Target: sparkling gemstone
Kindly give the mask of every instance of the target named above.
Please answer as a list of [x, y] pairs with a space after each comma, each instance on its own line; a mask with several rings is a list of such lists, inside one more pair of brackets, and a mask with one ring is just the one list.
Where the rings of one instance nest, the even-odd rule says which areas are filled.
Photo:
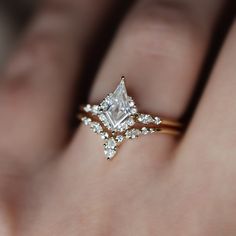
[[127, 120], [127, 124], [130, 126], [133, 126], [135, 123], [134, 119], [131, 117], [130, 116]]
[[131, 135], [131, 130], [127, 130], [125, 134], [127, 139], [131, 138], [132, 134]]
[[116, 150], [110, 149], [106, 149], [105, 148], [104, 153], [107, 159], [112, 159], [115, 155], [116, 154]]
[[161, 122], [161, 119], [159, 117], [155, 117], [155, 122], [158, 126]]
[[141, 134], [141, 131], [137, 129], [130, 129], [132, 130], [127, 130], [125, 134], [126, 134], [126, 138], [133, 139], [137, 137]]
[[117, 144], [114, 138], [110, 138], [105, 142], [104, 147], [104, 153], [107, 158], [107, 159], [111, 159], [115, 156], [116, 152]]
[[91, 106], [89, 103], [88, 105], [87, 105], [83, 108], [85, 112], [90, 112], [92, 107]]
[[130, 99], [129, 104], [130, 106], [134, 107], [135, 105], [134, 100], [133, 102], [132, 98], [128, 98]]
[[141, 130], [142, 134], [145, 135], [149, 133], [148, 129], [145, 127], [144, 126]]
[[154, 120], [151, 115], [145, 114], [139, 114], [138, 119], [138, 121], [144, 123], [144, 124], [148, 124], [154, 122]]
[[91, 122], [90, 126], [92, 130], [94, 133], [98, 133], [102, 132], [102, 128], [100, 124], [96, 122]]
[[150, 133], [154, 133], [156, 131], [152, 128], [150, 128], [149, 131]]
[[125, 122], [119, 125], [118, 126], [116, 129], [117, 131], [122, 132], [125, 130], [127, 130], [129, 127], [127, 120]]
[[94, 115], [98, 115], [101, 111], [100, 112], [100, 107], [97, 105], [93, 105], [91, 109], [91, 110]]
[[115, 149], [116, 147], [116, 140], [115, 142], [114, 138], [109, 138], [105, 144], [105, 147], [111, 149]]
[[106, 116], [103, 114], [101, 114], [98, 116], [99, 118], [102, 122], [106, 121]]
[[131, 110], [131, 114], [134, 115], [137, 113], [137, 108], [136, 107], [132, 107]]
[[136, 108], [134, 103], [130, 105], [130, 98], [127, 94], [127, 91], [125, 85], [124, 79], [122, 79], [120, 83], [114, 92], [108, 96], [109, 101], [110, 102], [106, 104], [109, 104], [107, 109], [102, 111], [102, 113], [104, 116], [102, 121], [107, 127], [113, 131], [118, 131], [123, 130], [128, 128], [127, 120], [129, 119], [130, 115], [134, 113], [133, 109], [137, 109]]
[[124, 140], [124, 139], [123, 135], [117, 135], [116, 138], [117, 142], [120, 143]]
[[102, 139], [104, 140], [108, 138], [109, 136], [107, 132], [101, 132], [100, 134]]
[[86, 125], [90, 125], [91, 121], [91, 119], [87, 117], [84, 117], [81, 119], [84, 124]]
[[103, 110], [107, 110], [109, 106], [109, 102], [108, 99], [105, 99], [105, 101], [104, 99], [100, 105], [101, 109]]

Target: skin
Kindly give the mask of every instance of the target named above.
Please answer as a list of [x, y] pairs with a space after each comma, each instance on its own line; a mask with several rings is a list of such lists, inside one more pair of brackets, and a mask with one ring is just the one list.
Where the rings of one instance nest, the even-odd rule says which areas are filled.
[[[72, 136], [70, 122], [76, 97], [78, 80], [82, 81], [82, 75], [91, 42], [118, 6], [118, 2], [107, 0], [99, 0], [99, 4], [94, 4], [93, 0], [83, 1], [48, 0], [42, 5], [20, 41], [16, 50], [1, 75], [0, 86], [0, 235], [11, 236], [51, 236], [56, 235], [111, 236], [146, 236], [151, 235], [180, 236], [184, 235], [193, 236], [232, 236], [236, 234], [236, 189], [235, 184], [236, 170], [235, 122], [236, 118], [235, 105], [236, 72], [234, 63], [236, 59], [236, 25], [234, 20], [220, 50], [201, 98], [188, 127], [180, 138], [163, 135], [150, 135], [123, 144], [113, 161], [106, 161], [103, 155], [102, 140], [83, 126], [79, 127]], [[220, 18], [225, 1], [221, 0], [193, 0], [169, 1], [139, 0], [133, 4], [123, 19], [103, 60], [91, 88], [88, 92], [90, 103], [97, 103], [118, 84], [120, 75], [126, 74], [129, 94], [133, 96], [140, 111], [158, 114], [174, 119], [180, 119], [193, 97], [193, 92], [203, 68], [206, 56], [215, 27]]]

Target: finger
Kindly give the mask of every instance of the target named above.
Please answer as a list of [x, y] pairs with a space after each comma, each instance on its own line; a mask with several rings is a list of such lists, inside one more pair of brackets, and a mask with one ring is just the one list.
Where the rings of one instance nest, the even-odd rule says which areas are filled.
[[[188, 1], [165, 3], [160, 3], [150, 0], [142, 0], [131, 13], [121, 29], [113, 46], [98, 76], [91, 95], [91, 101], [98, 100], [104, 96], [104, 92], [112, 90], [119, 80], [119, 76], [114, 75], [126, 74], [128, 86], [132, 88], [132, 91], [141, 109], [160, 113], [169, 117], [178, 118], [182, 115], [185, 109], [198, 74], [202, 64], [213, 28], [222, 5], [221, 1], [208, 0], [204, 4], [197, 1]], [[155, 106], [151, 101], [155, 101]], [[204, 16], [208, 16], [203, 20]]]
[[[177, 119], [182, 115], [188, 103], [209, 44], [209, 40], [223, 1], [217, 1], [209, 0], [204, 2], [194, 1], [173, 1], [166, 3], [156, 1], [148, 0], [146, 1], [140, 1], [127, 18], [122, 26], [99, 74], [92, 90], [90, 102], [97, 103], [109, 92], [114, 90], [119, 81], [121, 73], [125, 75], [127, 79], [127, 86], [140, 111], [159, 114], [165, 117]], [[128, 151], [125, 153], [133, 153], [134, 149], [142, 155], [146, 154], [149, 158], [142, 158], [142, 160], [151, 159], [151, 156], [156, 159], [155, 152], [160, 156], [166, 156], [175, 145], [176, 140], [169, 137], [158, 135], [152, 137], [148, 136], [136, 140], [127, 145], [123, 145], [123, 151]], [[79, 135], [86, 136], [87, 130], [82, 129]], [[157, 138], [160, 145], [156, 145]], [[141, 152], [140, 147], [144, 147]], [[98, 153], [102, 153], [100, 148]], [[132, 155], [134, 160], [136, 156]]]
[[[63, 0], [59, 1], [50, 0], [45, 2], [24, 36], [15, 54], [10, 61], [5, 72], [0, 92], [0, 116], [1, 150], [10, 150], [16, 153], [24, 151], [30, 156], [32, 152], [36, 153], [40, 156], [44, 156], [38, 150], [57, 150], [65, 140], [67, 136], [71, 108], [76, 86], [75, 85], [77, 79], [76, 72], [81, 70], [83, 66], [83, 60], [89, 47], [90, 42], [95, 33], [109, 14], [112, 5], [111, 1], [103, 0], [96, 4], [92, 1], [76, 1], [72, 0], [68, 1]], [[14, 150], [10, 149], [14, 145]]]
[[[236, 105], [236, 97], [235, 93], [236, 83], [236, 71], [235, 67], [236, 55], [236, 47], [235, 43], [236, 37], [236, 23], [234, 20], [234, 23], [223, 48], [210, 78], [209, 83], [204, 93], [193, 120], [184, 140], [183, 145], [185, 151], [190, 153], [193, 147], [195, 151], [198, 150], [197, 154], [193, 152], [191, 156], [200, 159], [204, 157], [204, 162], [211, 159], [210, 163], [222, 161], [222, 165], [225, 165], [230, 168], [235, 165], [231, 161], [235, 161], [235, 154], [236, 150], [235, 145], [236, 128], [235, 127], [236, 113], [235, 109]], [[228, 176], [230, 176], [230, 172], [228, 172]]]

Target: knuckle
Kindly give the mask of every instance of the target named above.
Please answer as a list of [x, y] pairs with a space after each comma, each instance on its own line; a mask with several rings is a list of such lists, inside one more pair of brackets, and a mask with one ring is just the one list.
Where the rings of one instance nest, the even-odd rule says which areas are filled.
[[14, 57], [10, 60], [8, 65], [6, 69], [6, 76], [12, 79], [16, 79], [24, 77], [32, 77], [40, 72], [44, 72], [46, 73], [50, 71], [55, 68], [61, 68], [62, 64], [63, 64], [62, 60], [63, 58], [62, 54], [62, 50], [56, 41], [51, 37], [43, 34], [41, 35], [37, 35], [30, 37], [23, 42], [21, 46], [17, 51]]
[[144, 56], [158, 57], [174, 55], [181, 50], [188, 45], [190, 46], [197, 41], [196, 38], [197, 32], [196, 27], [193, 27], [193, 20], [188, 16], [186, 21], [186, 16], [185, 12], [189, 12], [184, 5], [176, 5], [166, 4], [162, 5], [153, 1], [149, 1], [144, 4], [138, 6], [131, 14], [126, 25], [123, 30], [125, 45], [135, 51], [135, 52]]
[[31, 59], [41, 66], [52, 65], [58, 65], [60, 61], [61, 60], [57, 60], [62, 58], [60, 54], [62, 48], [58, 45], [56, 37], [51, 36], [49, 33], [41, 33], [43, 34], [36, 35], [32, 38], [28, 39], [25, 45], [24, 50], [28, 51], [30, 56], [31, 56]]

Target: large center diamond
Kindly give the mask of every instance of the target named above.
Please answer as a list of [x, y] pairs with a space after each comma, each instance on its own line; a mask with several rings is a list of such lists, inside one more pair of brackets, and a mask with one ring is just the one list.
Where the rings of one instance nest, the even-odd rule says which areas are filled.
[[107, 125], [110, 129], [114, 131], [118, 131], [122, 129], [125, 129], [128, 124], [127, 123], [129, 120], [131, 113], [132, 115], [135, 108], [134, 102], [132, 100], [127, 94], [127, 91], [125, 85], [124, 79], [122, 79], [120, 83], [114, 92], [108, 96], [106, 100], [107, 100], [108, 107], [107, 108], [103, 113], [104, 120]]

